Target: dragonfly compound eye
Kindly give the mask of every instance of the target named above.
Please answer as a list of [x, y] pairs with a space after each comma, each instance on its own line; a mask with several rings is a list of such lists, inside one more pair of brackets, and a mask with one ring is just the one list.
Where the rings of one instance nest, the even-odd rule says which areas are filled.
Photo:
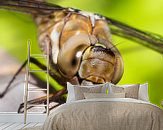
[[68, 78], [72, 78], [78, 71], [80, 64], [82, 55], [84, 51], [88, 46], [90, 44], [87, 44], [89, 39], [87, 35], [82, 34], [77, 36], [72, 36], [72, 39], [68, 40], [63, 46], [61, 50], [60, 50], [58, 55], [58, 59], [57, 63], [60, 71], [63, 75], [64, 76]]

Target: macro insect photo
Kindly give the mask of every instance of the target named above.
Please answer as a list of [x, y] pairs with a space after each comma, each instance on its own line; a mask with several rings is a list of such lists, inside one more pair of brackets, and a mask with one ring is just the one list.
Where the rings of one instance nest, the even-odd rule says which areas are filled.
[[[0, 84], [4, 87], [0, 87], [0, 112], [23, 112], [22, 107], [23, 109], [23, 89], [25, 70], [25, 63], [19, 74], [14, 77], [15, 74], [27, 59], [27, 41], [31, 40], [31, 51], [36, 54], [47, 53], [46, 48], [47, 44], [50, 44], [50, 101], [61, 104], [66, 101], [66, 81], [76, 84], [91, 83], [96, 84], [108, 82], [116, 84], [127, 84], [144, 83], [148, 82], [149, 86], [149, 94], [150, 102], [159, 106], [163, 98], [163, 79], [163, 19], [163, 2], [160, 0], [140, 0], [134, 1], [124, 0], [120, 1], [110, 0], [103, 0], [99, 1], [89, 0], [51, 0], [47, 1], [49, 4], [43, 2], [31, 0], [0, 0], [0, 71]], [[46, 84], [45, 75], [38, 73], [31, 75], [32, 79], [32, 84], [36, 84], [40, 88], [45, 88]], [[40, 94], [32, 95], [31, 103], [43, 104], [46, 100], [44, 90]], [[33, 64], [33, 68], [38, 68], [45, 69], [46, 67], [43, 61], [38, 61], [31, 57], [31, 61]], [[12, 103], [14, 107], [9, 106]]]

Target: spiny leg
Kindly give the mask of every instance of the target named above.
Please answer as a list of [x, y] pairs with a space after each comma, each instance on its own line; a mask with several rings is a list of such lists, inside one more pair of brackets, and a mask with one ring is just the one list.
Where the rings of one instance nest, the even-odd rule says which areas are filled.
[[[1, 98], [8, 92], [8, 88], [9, 89], [16, 78], [20, 73], [25, 66], [26, 66], [27, 62], [27, 60], [26, 60], [17, 71], [14, 75], [13, 77], [9, 82], [7, 86], [4, 91], [4, 93], [3, 91], [0, 95], [0, 99]], [[53, 72], [54, 71], [49, 70], [49, 75], [60, 84], [64, 86], [66, 85], [66, 80], [64, 78], [60, 77]], [[44, 70], [47, 68], [46, 66], [41, 63], [36, 59], [32, 57], [30, 57], [31, 63], [35, 64], [36, 65], [40, 68]], [[39, 82], [42, 80], [39, 80], [38, 84], [39, 86]], [[35, 78], [37, 77], [33, 75]]]
[[[56, 107], [64, 103], [65, 103], [65, 98], [62, 96], [67, 93], [67, 91], [65, 88], [57, 92], [53, 93], [49, 95], [49, 102], [55, 102], [58, 103], [51, 108], [51, 109]], [[46, 104], [47, 99], [46, 98], [48, 97], [44, 96], [33, 100], [28, 101], [29, 104], [36, 104], [34, 105], [39, 104]], [[24, 103], [23, 103], [21, 104], [20, 105], [18, 111], [18, 113], [23, 113], [24, 112], [23, 107], [24, 109]], [[31, 106], [26, 109], [28, 109], [32, 108], [32, 106]]]
[[[52, 101], [52, 100], [56, 101], [60, 104], [61, 104], [65, 102], [65, 98], [62, 97], [63, 93], [63, 90], [65, 94], [66, 92], [66, 90], [64, 89], [60, 91], [59, 91], [56, 93], [54, 93], [50, 95], [50, 99], [48, 100]], [[16, 78], [25, 66], [27, 62], [27, 59], [21, 66], [10, 81], [7, 86], [5, 90], [1, 95], [0, 93], [0, 98], [1, 98], [8, 92], [8, 88], [9, 89]], [[64, 78], [60, 76], [60, 77], [54, 73], [54, 71], [49, 70], [49, 75], [55, 80], [62, 85], [66, 86], [65, 85], [65, 83], [66, 83]], [[32, 74], [32, 75], [35, 79], [36, 81], [36, 85], [40, 87], [44, 88], [46, 87], [46, 83], [40, 79], [36, 75]], [[30, 62], [36, 65], [40, 68], [45, 70], [47, 67], [41, 63], [36, 59], [31, 57], [30, 60], [32, 61]], [[35, 99], [27, 102], [30, 103], [37, 103], [38, 101], [38, 105], [40, 103], [45, 103], [46, 101], [46, 97], [42, 97], [37, 99]], [[49, 89], [53, 91], [51, 92], [56, 92], [55, 88], [50, 85], [50, 86], [51, 89]], [[21, 103], [18, 111], [20, 112], [21, 109], [24, 104], [23, 102], [22, 105]]]

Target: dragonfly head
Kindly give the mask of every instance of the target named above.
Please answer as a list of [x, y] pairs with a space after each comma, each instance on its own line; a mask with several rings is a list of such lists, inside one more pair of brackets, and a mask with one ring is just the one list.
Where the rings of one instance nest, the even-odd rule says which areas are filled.
[[81, 62], [78, 73], [80, 78], [90, 81], [94, 83], [98, 83], [111, 82], [116, 83], [120, 80], [123, 73], [123, 62], [122, 62], [120, 54], [115, 52], [110, 49], [109, 49], [104, 46], [99, 44], [95, 44], [94, 46], [91, 46], [86, 49], [83, 54]]
[[117, 50], [117, 52], [111, 49], [106, 48], [103, 44], [98, 44], [100, 43], [89, 46], [85, 44], [78, 44], [78, 46], [72, 46], [66, 47], [70, 49], [65, 49], [64, 47], [64, 51], [61, 50], [59, 54], [58, 63], [59, 69], [62, 75], [69, 79], [71, 79], [74, 77], [78, 77], [78, 78], [80, 81], [85, 80], [95, 83], [100, 83], [109, 82], [116, 83], [121, 79], [123, 72], [123, 64], [121, 56], [119, 52]]

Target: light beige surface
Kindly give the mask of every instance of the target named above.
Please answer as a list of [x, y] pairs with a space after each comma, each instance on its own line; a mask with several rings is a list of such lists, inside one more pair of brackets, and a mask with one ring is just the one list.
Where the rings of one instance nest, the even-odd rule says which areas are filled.
[[91, 88], [85, 87], [74, 87], [75, 97], [76, 100], [80, 100], [85, 98], [84, 95], [85, 92], [90, 93], [100, 93], [102, 89], [102, 86], [97, 86], [95, 87], [89, 87]]
[[111, 85], [112, 89], [112, 92], [115, 93], [125, 93], [125, 97], [127, 98], [131, 98], [138, 99], [139, 85], [140, 84], [135, 84], [131, 85], [127, 86], [127, 85], [123, 87], [120, 87], [116, 85]]
[[110, 94], [100, 93], [84, 93], [85, 100], [86, 99], [99, 98], [125, 98], [125, 93], [114, 93]]
[[[83, 93], [86, 92], [92, 92], [95, 90], [91, 91], [93, 90], [90, 91], [90, 89], [91, 89], [95, 88], [96, 92], [101, 93], [106, 93], [107, 88], [109, 85], [109, 83], [100, 84], [94, 85], [72, 85], [71, 83], [67, 82], [67, 87], [68, 93], [66, 103], [71, 103], [69, 102], [76, 101], [78, 97], [78, 99], [84, 99], [84, 97]], [[84, 84], [89, 83], [85, 81]], [[98, 90], [100, 90], [99, 87], [101, 87], [101, 91]], [[96, 88], [97, 86], [97, 90]], [[76, 87], [76, 91], [75, 89]]]
[[46, 121], [43, 127], [43, 130], [162, 130], [163, 128], [163, 111], [157, 107], [153, 105], [149, 104], [137, 103], [130, 102], [130, 103], [126, 102], [98, 101], [80, 101], [82, 102], [77, 102], [63, 105], [57, 108], [54, 112], [50, 114], [49, 118]]

